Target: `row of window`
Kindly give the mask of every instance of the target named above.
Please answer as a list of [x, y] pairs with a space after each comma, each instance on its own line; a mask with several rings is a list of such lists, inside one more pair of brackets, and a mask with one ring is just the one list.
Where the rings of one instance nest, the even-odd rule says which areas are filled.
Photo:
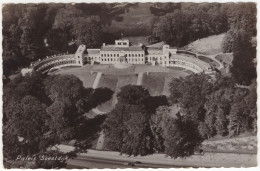
[[[103, 59], [102, 57], [101, 61], [106, 61], [111, 62], [109, 61], [113, 62], [120, 61], [120, 59], [118, 58], [105, 58]], [[142, 62], [145, 60], [143, 59], [137, 58], [139, 59], [135, 58], [136, 59], [132, 58], [130, 58], [126, 60], [130, 62], [133, 61], [131, 62], [137, 61], [135, 62], [139, 61], [140, 62], [141, 61]]]
[[118, 42], [118, 46], [119, 45], [123, 44], [121, 45], [126, 45], [128, 44], [124, 42], [120, 43], [122, 42]]
[[[68, 60], [66, 61], [62, 61], [53, 63], [47, 64], [47, 67], [46, 65], [39, 68], [38, 70], [46, 71], [47, 70], [52, 68], [56, 66], [67, 64], [74, 64], [77, 62], [75, 60]], [[78, 61], [79, 65], [80, 63], [80, 61]]]
[[174, 64], [184, 65], [187, 66], [196, 70], [199, 70], [200, 68], [193, 64], [184, 62], [177, 61], [173, 61], [173, 65]]
[[[162, 60], [164, 58], [160, 57], [150, 57], [148, 58], [147, 56], [146, 60], [150, 59], [148, 60], [150, 61], [155, 59], [156, 60]], [[165, 58], [166, 60], [166, 57]]]
[[[144, 57], [144, 54], [125, 54], [126, 57]], [[101, 54], [101, 57], [119, 57], [119, 54]]]

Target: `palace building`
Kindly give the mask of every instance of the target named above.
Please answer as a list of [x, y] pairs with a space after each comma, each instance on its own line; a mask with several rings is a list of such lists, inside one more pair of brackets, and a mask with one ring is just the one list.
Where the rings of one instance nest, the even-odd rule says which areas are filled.
[[158, 65], [166, 67], [180, 67], [188, 69], [196, 73], [201, 72], [211, 72], [212, 70], [211, 66], [207, 63], [198, 59], [198, 58], [190, 56], [182, 55], [178, 53], [177, 48], [172, 48], [168, 45], [163, 42], [157, 43], [152, 45], [144, 46], [143, 44], [133, 45], [126, 39], [121, 39], [119, 40], [115, 40], [115, 44], [111, 45], [106, 45], [104, 42], [100, 49], [87, 49], [85, 55], [84, 53], [84, 58], [86, 63], [94, 63], [96, 62], [102, 64], [115, 64], [119, 63], [138, 64], [145, 64]]
[[125, 39], [122, 40], [116, 40], [114, 45], [105, 45], [107, 44], [103, 43], [101, 49], [87, 49], [87, 54], [85, 55], [85, 59], [88, 63], [89, 62], [93, 61], [98, 62], [101, 64], [112, 64], [119, 63], [140, 64], [145, 64], [145, 50], [144, 46], [140, 45], [130, 45], [130, 44], [129, 40]]
[[37, 61], [31, 64], [30, 68], [25, 68], [21, 71], [23, 75], [34, 70], [39, 72], [46, 73], [54, 69], [69, 66], [82, 66], [85, 64], [108, 64], [123, 65], [121, 64], [130, 65], [156, 65], [166, 67], [179, 67], [184, 68], [196, 73], [204, 72], [205, 73], [212, 73], [212, 67], [207, 63], [197, 58], [197, 55], [191, 52], [183, 51], [171, 47], [163, 42], [158, 43], [146, 46], [140, 43], [137, 45], [132, 45], [128, 39], [122, 39], [118, 40], [115, 40], [115, 44], [112, 45], [103, 43], [100, 49], [86, 49], [86, 45], [80, 45], [77, 50], [75, 54], [60, 54], [51, 56], [47, 56], [45, 59]]

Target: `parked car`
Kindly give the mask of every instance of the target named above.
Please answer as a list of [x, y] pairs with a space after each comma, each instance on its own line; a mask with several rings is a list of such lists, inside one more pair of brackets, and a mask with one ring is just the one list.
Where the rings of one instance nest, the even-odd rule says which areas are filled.
[[128, 166], [135, 166], [135, 163], [133, 162], [126, 162], [124, 163], [123, 164], [123, 165]]
[[198, 151], [197, 149], [194, 153], [194, 155], [198, 155], [203, 156], [205, 154], [204, 150], [200, 149]]
[[135, 161], [134, 164], [136, 165], [138, 165], [143, 164], [139, 161]]

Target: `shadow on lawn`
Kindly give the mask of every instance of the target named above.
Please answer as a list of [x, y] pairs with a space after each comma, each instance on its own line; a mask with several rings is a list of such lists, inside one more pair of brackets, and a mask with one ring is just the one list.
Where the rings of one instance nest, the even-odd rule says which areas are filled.
[[105, 87], [101, 87], [103, 88], [91, 89], [93, 88], [86, 89], [86, 92], [89, 93], [89, 99], [87, 105], [87, 111], [88, 111], [98, 106], [99, 105], [108, 101], [111, 99], [114, 93], [115, 92], [110, 89]]

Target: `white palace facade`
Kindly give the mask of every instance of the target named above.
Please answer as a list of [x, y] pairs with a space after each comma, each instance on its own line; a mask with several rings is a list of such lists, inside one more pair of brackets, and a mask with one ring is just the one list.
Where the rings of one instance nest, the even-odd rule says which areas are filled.
[[118, 40], [115, 40], [115, 44], [111, 45], [106, 45], [104, 42], [100, 49], [87, 49], [85, 45], [80, 45], [77, 50], [75, 54], [60, 54], [51, 56], [47, 56], [45, 59], [37, 61], [31, 64], [30, 68], [25, 68], [21, 71], [23, 75], [34, 70], [39, 72], [46, 73], [53, 69], [58, 68], [69, 66], [82, 66], [87, 63], [88, 64], [119, 64], [148, 65], [157, 65], [165, 67], [179, 67], [187, 69], [192, 71], [196, 73], [204, 72], [205, 73], [212, 73], [212, 67], [207, 63], [197, 58], [196, 54], [192, 54], [191, 52], [182, 51], [178, 51], [176, 48], [172, 48], [168, 45], [163, 42], [157, 43], [152, 45], [144, 46], [143, 44], [133, 45], [126, 39], [122, 39]]
[[172, 48], [168, 45], [163, 42], [157, 43], [152, 45], [144, 46], [143, 44], [133, 45], [130, 44], [129, 40], [125, 39], [115, 40], [115, 45], [106, 45], [104, 42], [100, 49], [87, 49], [84, 55], [84, 59], [86, 63], [90, 63], [111, 64], [121, 63], [138, 64], [146, 64], [157, 65], [167, 67], [178, 67], [185, 68], [192, 71], [196, 73], [203, 72], [208, 73], [212, 71], [212, 67], [207, 63], [197, 58], [195, 54], [194, 56], [178, 53], [177, 48]]

